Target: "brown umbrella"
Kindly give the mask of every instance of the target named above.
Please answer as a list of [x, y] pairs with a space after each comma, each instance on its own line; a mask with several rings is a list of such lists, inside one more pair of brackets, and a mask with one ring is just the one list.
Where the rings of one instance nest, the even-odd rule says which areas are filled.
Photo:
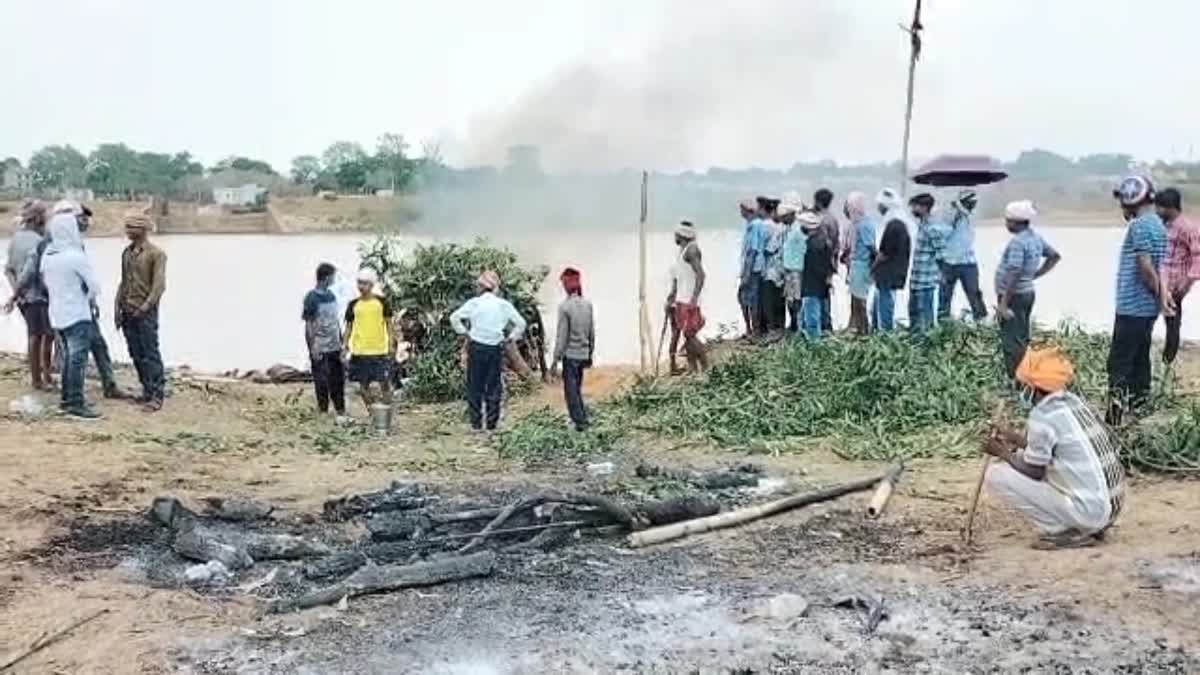
[[960, 187], [981, 185], [995, 183], [1007, 178], [1007, 174], [997, 160], [985, 155], [965, 155], [946, 154], [938, 156], [921, 166], [912, 176], [912, 180], [919, 184], [941, 187]]

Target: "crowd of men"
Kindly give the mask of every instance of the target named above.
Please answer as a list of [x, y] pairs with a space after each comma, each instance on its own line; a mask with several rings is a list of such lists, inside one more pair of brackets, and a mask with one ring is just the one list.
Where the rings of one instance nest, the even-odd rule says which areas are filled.
[[4, 272], [14, 293], [4, 308], [9, 312], [18, 307], [27, 329], [30, 378], [35, 390], [52, 390], [54, 371], [60, 371], [61, 410], [68, 415], [82, 419], [97, 419], [102, 415], [85, 397], [84, 380], [89, 352], [94, 357], [106, 400], [135, 399], [148, 413], [161, 410], [165, 395], [165, 378], [158, 337], [158, 306], [166, 288], [166, 254], [147, 239], [154, 225], [146, 213], [130, 213], [123, 222], [130, 242], [121, 255], [121, 280], [115, 295], [114, 318], [116, 328], [123, 333], [143, 391], [134, 398], [117, 384], [108, 347], [99, 326], [101, 287], [83, 240], [94, 215], [88, 207], [68, 200], [59, 201], [51, 207], [36, 199], [23, 203], [10, 243]]

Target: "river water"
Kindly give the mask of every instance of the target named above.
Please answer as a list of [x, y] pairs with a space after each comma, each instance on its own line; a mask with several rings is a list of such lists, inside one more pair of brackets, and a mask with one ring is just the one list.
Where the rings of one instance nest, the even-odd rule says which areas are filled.
[[[311, 286], [315, 266], [324, 260], [336, 264], [351, 280], [357, 265], [357, 246], [370, 235], [178, 235], [157, 237], [155, 241], [169, 253], [168, 289], [161, 308], [161, 338], [165, 360], [172, 365], [186, 364], [205, 371], [262, 368], [275, 363], [304, 365], [307, 361], [299, 315], [303, 293]], [[637, 363], [639, 352], [637, 322], [637, 242], [630, 230], [605, 233], [494, 238], [494, 242], [512, 247], [524, 260], [549, 264], [552, 272], [542, 293], [548, 330], [554, 331], [555, 307], [562, 293], [554, 279], [565, 264], [582, 269], [585, 293], [595, 304], [597, 327], [597, 360], [601, 363]], [[1070, 317], [1098, 330], [1108, 330], [1112, 321], [1116, 259], [1124, 230], [1113, 228], [1043, 228], [1039, 231], [1063, 254], [1063, 262], [1039, 284], [1035, 320], [1048, 324]], [[704, 232], [700, 241], [709, 278], [701, 301], [711, 335], [723, 324], [738, 327], [740, 318], [735, 296], [740, 230]], [[118, 280], [123, 239], [90, 239], [87, 246], [103, 282], [103, 325], [116, 359], [127, 359], [124, 341], [118, 338], [111, 322], [111, 299]], [[669, 231], [650, 235], [648, 274], [651, 313], [657, 327], [676, 249]], [[978, 231], [982, 284], [990, 305], [995, 262], [1009, 234], [1001, 228], [985, 228]], [[18, 313], [0, 318], [0, 349], [24, 351], [24, 326]], [[845, 325], [849, 303], [844, 284], [838, 284], [834, 322]], [[1185, 338], [1200, 338], [1200, 320], [1186, 303], [1183, 328]], [[955, 299], [956, 316], [965, 304], [960, 290]], [[905, 316], [903, 300], [898, 304], [898, 317]], [[352, 293], [348, 280], [342, 284], [346, 293]]]

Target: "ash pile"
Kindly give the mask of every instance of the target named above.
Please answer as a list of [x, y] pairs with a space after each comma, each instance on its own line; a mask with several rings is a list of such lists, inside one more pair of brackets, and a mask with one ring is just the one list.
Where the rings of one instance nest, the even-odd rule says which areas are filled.
[[[150, 581], [160, 585], [185, 585], [215, 596], [249, 593], [269, 601], [268, 612], [283, 612], [336, 603], [353, 596], [489, 576], [504, 564], [515, 564], [556, 548], [614, 537], [630, 532], [716, 514], [728, 506], [748, 501], [776, 482], [761, 477], [761, 468], [742, 464], [726, 470], [707, 472], [682, 471], [640, 466], [619, 499], [606, 494], [552, 489], [494, 493], [484, 497], [444, 495], [425, 483], [396, 481], [384, 490], [327, 499], [320, 514], [287, 513], [250, 499], [209, 497], [196, 509], [171, 496], [156, 497], [149, 514], [161, 528], [169, 547], [158, 550]], [[665, 484], [670, 497], [651, 498]], [[630, 488], [631, 483], [650, 490]]]

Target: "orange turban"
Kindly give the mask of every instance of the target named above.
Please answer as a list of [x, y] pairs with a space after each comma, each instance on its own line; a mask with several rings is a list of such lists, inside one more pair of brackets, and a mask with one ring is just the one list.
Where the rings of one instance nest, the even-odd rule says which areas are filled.
[[1026, 385], [1042, 391], [1053, 393], [1063, 390], [1072, 382], [1074, 375], [1074, 368], [1069, 359], [1056, 348], [1046, 348], [1044, 349], [1029, 349], [1017, 369], [1016, 379]]

